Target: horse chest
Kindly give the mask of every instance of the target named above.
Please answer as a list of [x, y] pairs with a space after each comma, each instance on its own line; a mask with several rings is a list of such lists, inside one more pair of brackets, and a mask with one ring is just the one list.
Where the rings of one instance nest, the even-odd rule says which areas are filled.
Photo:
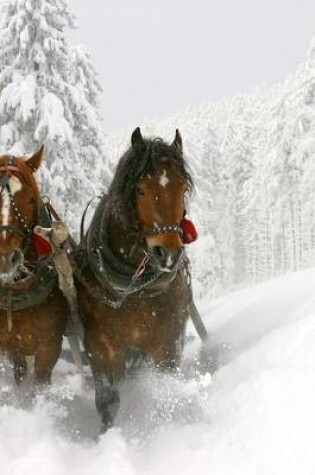
[[146, 299], [129, 298], [119, 309], [112, 309], [99, 303], [97, 305], [97, 309], [86, 308], [88, 314], [93, 309], [93, 315], [90, 314], [88, 328], [102, 336], [114, 346], [126, 345], [143, 346], [150, 344], [156, 345], [168, 341], [176, 341], [184, 331], [188, 316], [188, 308], [185, 302], [186, 301], [185, 294], [182, 288], [175, 283], [170, 290], [154, 298]]

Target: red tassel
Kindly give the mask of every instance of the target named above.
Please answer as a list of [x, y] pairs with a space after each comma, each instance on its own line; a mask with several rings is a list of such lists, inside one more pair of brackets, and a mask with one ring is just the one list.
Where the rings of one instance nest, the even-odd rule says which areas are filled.
[[51, 247], [50, 243], [47, 241], [41, 236], [33, 232], [31, 236], [31, 240], [33, 248], [38, 256], [44, 256], [50, 254], [52, 250]]
[[181, 226], [183, 231], [182, 240], [184, 244], [189, 244], [197, 240], [198, 236], [198, 234], [195, 226], [191, 220], [186, 219], [186, 217], [184, 217], [181, 222]]

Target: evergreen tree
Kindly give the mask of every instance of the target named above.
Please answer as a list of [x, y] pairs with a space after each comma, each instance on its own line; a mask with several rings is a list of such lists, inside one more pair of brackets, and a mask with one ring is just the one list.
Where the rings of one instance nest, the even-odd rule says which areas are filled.
[[101, 186], [101, 171], [104, 166], [102, 154], [102, 140], [101, 121], [97, 110], [99, 93], [101, 89], [97, 81], [95, 71], [85, 50], [81, 47], [74, 48], [69, 46], [66, 37], [66, 30], [74, 26], [74, 20], [66, 0], [2, 0], [0, 6], [0, 153], [7, 152], [25, 154], [31, 153], [41, 145], [45, 145], [45, 165], [41, 172], [43, 193], [50, 196], [58, 210], [62, 211], [65, 219], [73, 228], [77, 222], [87, 201]]

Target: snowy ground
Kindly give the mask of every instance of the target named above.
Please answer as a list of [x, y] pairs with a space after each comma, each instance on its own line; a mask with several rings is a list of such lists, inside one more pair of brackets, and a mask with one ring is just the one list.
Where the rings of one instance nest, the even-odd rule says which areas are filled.
[[92, 440], [98, 426], [91, 389], [83, 390], [72, 365], [63, 361], [58, 364], [52, 389], [37, 398], [34, 408], [21, 408], [15, 391], [4, 367], [1, 374], [0, 441], [0, 475], [90, 475], [160, 474], [271, 475], [314, 475], [315, 471], [315, 352], [315, 269], [311, 269], [248, 288], [212, 302], [204, 301], [200, 306], [212, 336], [212, 350], [218, 360], [218, 370], [211, 379], [210, 374], [198, 374], [194, 358], [199, 352], [199, 340], [191, 338], [187, 345], [183, 374], [176, 376], [158, 376], [148, 369], [139, 377], [126, 382], [122, 390], [122, 410], [115, 427], [97, 441]]

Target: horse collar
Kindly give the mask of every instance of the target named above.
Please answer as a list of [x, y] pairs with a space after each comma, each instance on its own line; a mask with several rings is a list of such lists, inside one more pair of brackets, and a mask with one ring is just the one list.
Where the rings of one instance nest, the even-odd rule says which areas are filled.
[[[170, 281], [175, 278], [177, 272], [169, 273], [165, 274], [150, 267], [133, 266], [124, 262], [113, 253], [108, 244], [107, 233], [108, 220], [104, 215], [106, 212], [106, 196], [104, 196], [97, 208], [86, 237], [82, 244], [82, 248], [86, 253], [89, 266], [102, 288], [115, 295], [118, 299], [114, 306], [117, 308], [116, 304], [121, 304], [127, 296], [135, 296], [140, 295], [145, 297], [149, 297], [163, 291]], [[107, 304], [112, 307], [110, 299], [105, 299]], [[147, 263], [147, 258], [140, 263]]]
[[54, 267], [50, 265], [50, 261], [41, 261], [37, 273], [26, 281], [25, 280], [26, 286], [22, 288], [20, 282], [8, 284], [4, 287], [0, 286], [0, 309], [9, 312], [13, 312], [26, 309], [40, 304], [46, 300], [53, 290], [56, 285], [57, 279], [57, 275]]

